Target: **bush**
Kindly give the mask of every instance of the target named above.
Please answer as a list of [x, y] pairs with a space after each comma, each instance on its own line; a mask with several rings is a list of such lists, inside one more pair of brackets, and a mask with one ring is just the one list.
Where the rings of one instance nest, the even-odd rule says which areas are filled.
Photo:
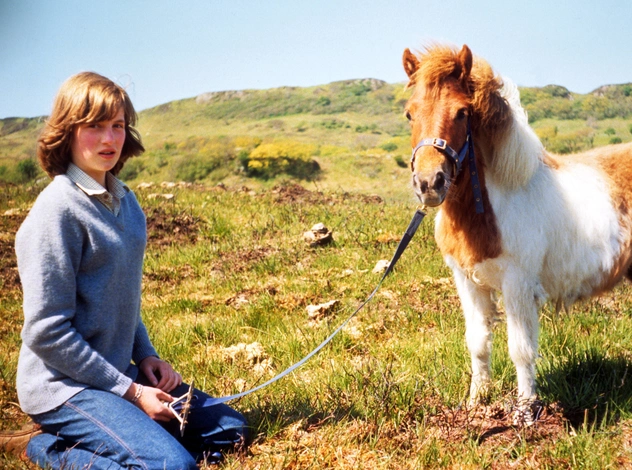
[[201, 180], [208, 176], [211, 172], [220, 167], [220, 163], [218, 160], [210, 159], [202, 155], [181, 156], [174, 163], [174, 172], [176, 179], [188, 182], [193, 182]]
[[395, 161], [398, 166], [404, 168], [408, 168], [410, 164], [400, 155], [396, 155], [394, 158]]
[[604, 131], [606, 135], [615, 135], [616, 133], [615, 129], [611, 127], [608, 128], [604, 130], [606, 131]]
[[318, 163], [311, 158], [318, 150], [316, 146], [295, 142], [287, 141], [285, 142], [279, 142], [262, 144], [248, 154], [240, 154], [239, 158], [244, 171], [249, 176], [265, 179], [271, 178], [283, 173], [292, 176], [302, 179], [311, 179], [315, 178], [320, 170]]
[[144, 162], [137, 157], [135, 158], [131, 158], [125, 162], [125, 164], [118, 176], [120, 178], [125, 181], [133, 180], [133, 179], [137, 178], [140, 173], [144, 170]]
[[35, 161], [29, 158], [29, 159], [22, 160], [18, 163], [17, 168], [18, 174], [21, 180], [25, 182], [31, 180], [35, 178], [38, 172], [38, 166]]
[[620, 137], [616, 136], [614, 137], [612, 137], [609, 142], [611, 144], [617, 144], [622, 143], [622, 139]]
[[390, 152], [395, 151], [398, 147], [395, 143], [391, 142], [388, 142], [382, 145], [379, 147], [388, 152]]
[[557, 134], [544, 145], [551, 151], [556, 153], [565, 154], [572, 153], [588, 149], [593, 147], [594, 137], [592, 130], [585, 128], [572, 132]]

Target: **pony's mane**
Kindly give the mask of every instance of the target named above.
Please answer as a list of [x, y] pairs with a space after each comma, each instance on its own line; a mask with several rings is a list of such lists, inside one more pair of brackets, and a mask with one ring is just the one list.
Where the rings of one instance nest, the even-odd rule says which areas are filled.
[[536, 172], [545, 157], [545, 150], [540, 140], [528, 123], [527, 112], [521, 107], [519, 90], [513, 82], [505, 78], [504, 85], [499, 94], [507, 103], [511, 118], [502, 133], [498, 133], [493, 145], [490, 169], [497, 183], [509, 189], [516, 189], [527, 184]]
[[[474, 55], [471, 71], [468, 78], [467, 85], [472, 107], [472, 126], [474, 131], [485, 135], [491, 144], [491, 153], [486, 162], [488, 170], [497, 184], [514, 189], [525, 185], [535, 173], [544, 155], [543, 146], [529, 125], [525, 112], [520, 103], [520, 96], [517, 88], [512, 82], [497, 75], [487, 61]], [[450, 46], [433, 44], [418, 53], [419, 65], [414, 82], [418, 84], [422, 83], [431, 91], [438, 88], [449, 79], [459, 79], [463, 71], [458, 50]]]

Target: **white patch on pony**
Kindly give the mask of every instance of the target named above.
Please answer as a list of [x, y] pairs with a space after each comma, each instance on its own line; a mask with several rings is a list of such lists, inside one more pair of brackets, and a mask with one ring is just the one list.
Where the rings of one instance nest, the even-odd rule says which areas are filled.
[[544, 154], [544, 148], [539, 139], [528, 123], [527, 115], [520, 103], [520, 95], [517, 86], [510, 80], [503, 76], [503, 87], [500, 92], [509, 105], [512, 113], [512, 119], [503, 135], [499, 136], [498, 140], [495, 144], [486, 175], [495, 180], [496, 184], [511, 189], [516, 189], [525, 186], [537, 170]]
[[[578, 299], [589, 297], [604, 285], [624, 247], [617, 212], [614, 207], [603, 174], [596, 168], [580, 162], [569, 161], [557, 171], [540, 162], [530, 179], [519, 188], [510, 189], [506, 184], [499, 184], [497, 178], [488, 179], [487, 190], [500, 233], [502, 256], [479, 263], [468, 276], [484, 291], [491, 289], [502, 292], [507, 318], [509, 352], [517, 370], [519, 399], [528, 400], [535, 398], [535, 361], [537, 357], [538, 331], [538, 310], [547, 299], [568, 306]], [[464, 307], [482, 301], [464, 297], [473, 295], [471, 289], [459, 289]], [[484, 334], [479, 327], [467, 337]], [[480, 355], [480, 344], [472, 353]]]

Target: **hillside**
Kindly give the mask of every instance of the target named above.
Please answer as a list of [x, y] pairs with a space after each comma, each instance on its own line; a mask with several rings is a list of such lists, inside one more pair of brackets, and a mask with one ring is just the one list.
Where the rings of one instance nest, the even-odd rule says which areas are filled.
[[[402, 84], [390, 84], [373, 78], [342, 81], [308, 88], [287, 87], [265, 90], [246, 90], [205, 93], [196, 97], [169, 102], [140, 112], [139, 126], [147, 151], [143, 156], [130, 161], [122, 176], [129, 182], [176, 180], [216, 183], [266, 185], [281, 177], [312, 181], [321, 186], [341, 187], [345, 189], [370, 190], [378, 184], [386, 192], [399, 190], [410, 147], [408, 126], [401, 113], [408, 94]], [[520, 89], [522, 101], [531, 123], [549, 150], [559, 153], [569, 153], [597, 146], [632, 140], [632, 84], [603, 86], [587, 94], [573, 93], [561, 86], [552, 85], [540, 88], [525, 87]], [[43, 123], [43, 117], [33, 118], [12, 118], [0, 120], [0, 180], [19, 182], [37, 176], [37, 169], [33, 162], [36, 137]]]

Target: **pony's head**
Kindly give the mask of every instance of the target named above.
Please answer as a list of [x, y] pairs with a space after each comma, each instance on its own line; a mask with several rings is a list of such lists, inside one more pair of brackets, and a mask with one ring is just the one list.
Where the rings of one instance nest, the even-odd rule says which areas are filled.
[[415, 150], [411, 160], [415, 193], [424, 205], [437, 206], [443, 203], [458, 176], [457, 167], [451, 155], [460, 153], [466, 144], [470, 129], [485, 127], [491, 133], [506, 121], [509, 114], [506, 103], [499, 93], [502, 83], [493, 73], [490, 66], [480, 59], [474, 60], [470, 50], [465, 44], [460, 51], [444, 46], [431, 46], [418, 56], [405, 49], [403, 57], [403, 66], [409, 78], [408, 87], [414, 87], [414, 91], [405, 108], [405, 114], [411, 125], [411, 143]]

